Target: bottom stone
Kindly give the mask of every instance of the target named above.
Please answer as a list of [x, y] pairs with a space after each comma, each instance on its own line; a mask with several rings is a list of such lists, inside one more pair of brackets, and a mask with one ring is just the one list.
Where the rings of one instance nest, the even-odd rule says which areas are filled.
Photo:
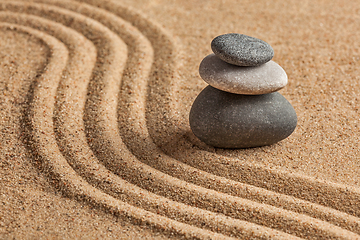
[[260, 95], [243, 95], [230, 93], [219, 90], [208, 85], [198, 96], [194, 102], [190, 112], [189, 120], [192, 131], [200, 140], [209, 145], [221, 148], [245, 148], [263, 146], [272, 144], [282, 140], [289, 136], [295, 130], [297, 123], [297, 117], [294, 109], [290, 103], [278, 92]]

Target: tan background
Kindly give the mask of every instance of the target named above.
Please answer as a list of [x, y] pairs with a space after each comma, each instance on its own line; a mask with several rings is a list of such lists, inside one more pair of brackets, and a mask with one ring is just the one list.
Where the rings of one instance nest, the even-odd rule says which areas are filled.
[[[360, 187], [360, 129], [359, 125], [360, 91], [360, 2], [339, 0], [329, 1], [266, 1], [214, 0], [210, 1], [196, 0], [117, 0], [123, 5], [132, 7], [163, 27], [167, 31], [173, 35], [175, 41], [181, 48], [183, 65], [180, 69], [178, 81], [179, 91], [172, 100], [179, 103], [179, 127], [175, 135], [183, 136], [198, 149], [204, 149], [219, 156], [226, 156], [237, 161], [254, 164], [355, 187], [357, 192]], [[21, 117], [27, 94], [38, 69], [42, 69], [46, 61], [46, 52], [37, 40], [27, 35], [1, 30], [0, 35], [0, 174], [0, 238], [6, 239], [71, 238], [94, 239], [114, 238], [135, 239], [169, 238], [156, 231], [152, 231], [145, 227], [122, 221], [115, 217], [85, 203], [62, 196], [61, 192], [49, 182], [32, 158], [24, 143]], [[288, 138], [277, 144], [260, 148], [236, 150], [211, 149], [191, 138], [187, 117], [192, 103], [197, 95], [206, 85], [198, 75], [198, 67], [203, 57], [211, 53], [210, 41], [219, 34], [235, 32], [259, 38], [269, 43], [275, 51], [274, 61], [284, 68], [288, 75], [289, 83], [281, 92], [294, 107], [298, 115], [298, 125], [294, 133]], [[160, 145], [165, 152], [171, 152], [175, 158], [181, 158], [182, 145], [170, 137], [161, 139], [160, 135], [153, 135], [154, 141]]]

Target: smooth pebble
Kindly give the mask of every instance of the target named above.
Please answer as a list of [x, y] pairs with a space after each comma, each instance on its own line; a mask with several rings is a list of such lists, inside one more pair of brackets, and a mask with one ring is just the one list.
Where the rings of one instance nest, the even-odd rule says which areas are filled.
[[297, 123], [297, 118], [295, 110], [292, 106], [281, 94], [277, 92], [261, 95], [240, 95], [226, 92], [207, 86], [198, 96], [194, 102], [191, 109], [189, 119], [191, 128], [194, 134], [201, 140], [207, 144], [215, 147], [226, 148], [245, 148], [263, 146], [272, 144], [282, 140], [289, 136], [295, 130]]
[[220, 59], [214, 54], [211, 54], [204, 58], [199, 67], [199, 72], [202, 79], [210, 85], [218, 89], [229, 92], [239, 94], [256, 95], [269, 93], [277, 91], [286, 86], [288, 81], [287, 75], [283, 68], [272, 60], [262, 65], [255, 67], [240, 67], [225, 62]]
[[221, 35], [213, 39], [211, 43], [211, 47], [214, 53], [222, 60], [228, 63], [240, 66], [257, 66], [265, 63], [271, 60], [274, 56], [274, 52], [271, 46], [267, 43], [262, 40], [242, 34], [234, 33], [227, 34]]

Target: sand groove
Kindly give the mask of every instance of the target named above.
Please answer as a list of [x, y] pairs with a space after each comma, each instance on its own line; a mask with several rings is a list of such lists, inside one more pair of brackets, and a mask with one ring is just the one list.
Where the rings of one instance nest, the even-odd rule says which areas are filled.
[[[0, 20], [32, 27], [41, 31], [22, 29], [43, 39], [53, 52], [45, 73], [39, 78], [30, 107], [31, 137], [37, 153], [49, 175], [57, 181], [59, 188], [76, 198], [83, 199], [138, 223], [142, 220], [155, 227], [161, 227], [167, 232], [191, 238], [228, 238], [221, 234], [244, 238], [293, 238], [297, 236], [307, 238], [357, 239], [359, 231], [358, 206], [351, 205], [358, 196], [358, 189], [325, 182], [276, 170], [266, 169], [261, 166], [239, 164], [232, 159], [203, 151], [201, 161], [193, 161], [191, 151], [182, 154], [159, 148], [162, 131], [164, 118], [171, 125], [177, 125], [176, 104], [171, 102], [171, 95], [176, 93], [176, 81], [180, 58], [176, 45], [172, 38], [158, 26], [132, 10], [113, 4], [109, 1], [82, 1], [102, 7], [106, 10], [78, 3], [65, 1], [38, 1], [52, 4], [48, 5], [29, 3], [3, 2], [0, 6], [2, 10], [27, 13], [19, 14], [1, 12]], [[333, 192], [349, 201], [348, 205], [329, 197]], [[292, 181], [296, 188], [286, 189], [278, 182]], [[256, 182], [256, 173], [268, 179], [267, 184]], [[315, 197], [309, 199], [309, 193], [320, 193]], [[49, 35], [61, 40], [64, 45]], [[298, 194], [299, 189], [307, 194]]]

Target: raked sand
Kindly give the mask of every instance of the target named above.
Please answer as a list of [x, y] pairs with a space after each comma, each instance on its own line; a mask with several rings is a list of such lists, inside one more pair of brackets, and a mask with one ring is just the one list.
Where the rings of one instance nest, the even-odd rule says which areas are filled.
[[[288, 239], [360, 239], [360, 1], [339, 0], [329, 1], [287, 1], [213, 0], [209, 1], [175, 0], [64, 0], [0, 1], [0, 239]], [[273, 60], [282, 66], [288, 74], [289, 84], [280, 91], [294, 107], [298, 115], [298, 126], [290, 137], [274, 145], [249, 149], [216, 149], [201, 143], [190, 131], [188, 116], [192, 102], [206, 85], [197, 72], [202, 59], [211, 53], [210, 41], [217, 36], [231, 31], [259, 38], [271, 44], [275, 52]]]

